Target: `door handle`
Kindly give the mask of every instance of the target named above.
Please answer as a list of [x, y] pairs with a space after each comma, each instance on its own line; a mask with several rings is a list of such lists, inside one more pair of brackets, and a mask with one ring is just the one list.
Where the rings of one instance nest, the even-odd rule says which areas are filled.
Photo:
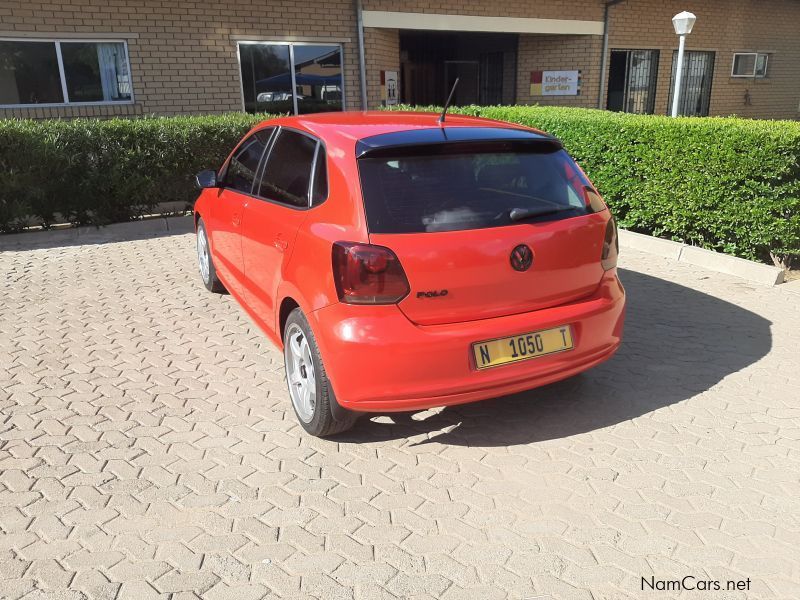
[[234, 227], [238, 227], [241, 223], [241, 214], [235, 211], [232, 215], [232, 223]]
[[281, 234], [278, 234], [273, 242], [274, 247], [280, 251], [284, 251], [288, 248], [289, 242], [283, 238]]

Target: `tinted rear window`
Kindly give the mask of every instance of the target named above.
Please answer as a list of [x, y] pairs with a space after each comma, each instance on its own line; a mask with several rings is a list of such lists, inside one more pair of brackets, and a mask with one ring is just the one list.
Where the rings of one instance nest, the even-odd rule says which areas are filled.
[[592, 211], [585, 206], [584, 186], [588, 183], [564, 150], [514, 151], [413, 154], [406, 152], [401, 156], [366, 157], [358, 160], [369, 230], [373, 233], [415, 233], [486, 228], [512, 224], [510, 213], [514, 208], [524, 209], [573, 208], [553, 214], [532, 218], [533, 221], [571, 217]]

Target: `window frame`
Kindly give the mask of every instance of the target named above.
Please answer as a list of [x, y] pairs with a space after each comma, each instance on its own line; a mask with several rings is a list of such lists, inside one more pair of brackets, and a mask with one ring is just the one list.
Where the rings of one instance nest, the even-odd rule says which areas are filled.
[[[313, 208], [322, 204], [327, 200], [330, 194], [329, 183], [329, 173], [327, 157], [327, 149], [321, 140], [319, 139], [312, 165], [312, 171], [309, 188], [309, 208]], [[314, 203], [314, 192], [317, 181], [317, 167], [321, 152], [324, 164], [325, 190], [325, 194], [318, 202]]]
[[[316, 208], [325, 203], [330, 195], [329, 185], [326, 185], [327, 191], [325, 198], [316, 204], [312, 204], [314, 180], [316, 172], [316, 164], [320, 151], [324, 152], [326, 163], [326, 184], [329, 184], [330, 179], [328, 175], [327, 148], [321, 139], [305, 131], [281, 125], [271, 125], [262, 129], [273, 127], [274, 131], [264, 152], [257, 169], [250, 196], [255, 199], [279, 206], [299, 211], [305, 211]], [[255, 181], [259, 181], [259, 193], [261, 179], [278, 137], [284, 129], [308, 137], [316, 143], [316, 147], [312, 161], [308, 188], [306, 194], [306, 206], [298, 206], [265, 197], [255, 192]]]
[[262, 163], [265, 155], [271, 148], [274, 139], [275, 133], [281, 126], [276, 125], [270, 125], [262, 127], [251, 129], [236, 145], [225, 160], [216, 173], [217, 181], [220, 188], [229, 190], [229, 191], [257, 198], [253, 191], [254, 183], [249, 193], [240, 191], [226, 185], [225, 182], [229, 168], [231, 162], [240, 148], [245, 144], [245, 142], [258, 133], [271, 129], [272, 131], [257, 166], [254, 179], [259, 176]]
[[341, 112], [347, 111], [345, 73], [345, 63], [344, 44], [339, 40], [321, 41], [298, 41], [276, 40], [236, 40], [236, 54], [240, 86], [240, 95], [242, 111], [246, 113], [246, 104], [244, 94], [244, 82], [242, 76], [241, 45], [273, 45], [288, 46], [289, 51], [290, 71], [293, 94], [293, 116], [299, 116], [296, 91], [297, 87], [295, 65], [294, 46], [338, 46], [340, 54], [340, 64], [342, 77], [341, 88], [342, 97], [341, 106]]
[[[12, 37], [0, 36], [0, 41], [46, 43], [54, 44], [55, 48], [62, 94], [65, 102], [57, 103], [36, 103], [0, 104], [0, 109], [26, 109], [81, 106], [102, 106], [131, 105], [135, 103], [135, 94], [128, 42], [123, 38], [68, 38]], [[60, 43], [123, 43], [127, 64], [131, 90], [130, 99], [126, 100], [97, 101], [81, 102], [69, 100], [65, 71]]]
[[[766, 52], [734, 52], [731, 65], [731, 78], [746, 79], [762, 79], [767, 77], [770, 53]], [[753, 71], [751, 74], [736, 74], [735, 69], [737, 56], [755, 56]], [[760, 57], [764, 57], [764, 70], [763, 74], [758, 74], [758, 65]]]
[[[251, 130], [235, 147], [217, 172], [217, 179], [219, 187], [230, 192], [245, 195], [257, 199], [263, 199], [254, 193], [254, 188], [256, 180], [260, 177], [261, 169], [264, 162], [264, 158], [271, 149], [273, 143], [276, 137], [276, 132], [280, 127], [276, 125], [270, 125], [260, 128]], [[242, 147], [252, 138], [260, 133], [271, 129], [272, 131], [268, 139], [260, 156], [254, 172], [253, 182], [251, 183], [249, 192], [237, 189], [225, 183], [227, 177], [231, 162]]]

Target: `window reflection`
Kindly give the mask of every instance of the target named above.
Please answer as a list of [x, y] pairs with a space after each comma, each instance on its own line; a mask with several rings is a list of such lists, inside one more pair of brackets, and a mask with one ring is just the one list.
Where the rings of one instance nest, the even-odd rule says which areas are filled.
[[[132, 100], [132, 93], [129, 63], [125, 44], [121, 42], [22, 41], [16, 40], [0, 40], [0, 105], [23, 105], [49, 103], [128, 102]], [[58, 63], [59, 49], [62, 58], [63, 76]]]
[[241, 70], [244, 99], [246, 112], [294, 113], [293, 106], [289, 46], [273, 44], [241, 44], [240, 49]]
[[61, 42], [61, 49], [68, 93], [71, 102], [93, 102], [131, 100], [130, 83], [125, 49], [123, 43], [103, 43]]
[[[343, 96], [341, 54], [341, 47], [337, 45], [275, 44], [263, 43], [243, 43], [239, 46], [244, 103], [246, 112], [290, 113], [295, 115], [295, 100], [298, 114], [343, 110]], [[294, 73], [294, 89], [292, 78]]]
[[55, 46], [52, 42], [0, 41], [0, 104], [21, 104], [60, 103], [64, 101], [61, 85]]
[[315, 112], [342, 111], [342, 84], [341, 51], [338, 46], [299, 46], [294, 46], [295, 77], [298, 93], [298, 110], [299, 114]]

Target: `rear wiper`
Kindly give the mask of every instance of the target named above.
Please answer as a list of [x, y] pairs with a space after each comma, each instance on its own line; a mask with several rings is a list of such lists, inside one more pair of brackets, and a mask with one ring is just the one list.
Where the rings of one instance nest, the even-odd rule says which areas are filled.
[[518, 221], [530, 218], [555, 214], [563, 212], [577, 210], [577, 208], [573, 206], [561, 207], [527, 208], [515, 208], [511, 209], [509, 216], [512, 221]]

